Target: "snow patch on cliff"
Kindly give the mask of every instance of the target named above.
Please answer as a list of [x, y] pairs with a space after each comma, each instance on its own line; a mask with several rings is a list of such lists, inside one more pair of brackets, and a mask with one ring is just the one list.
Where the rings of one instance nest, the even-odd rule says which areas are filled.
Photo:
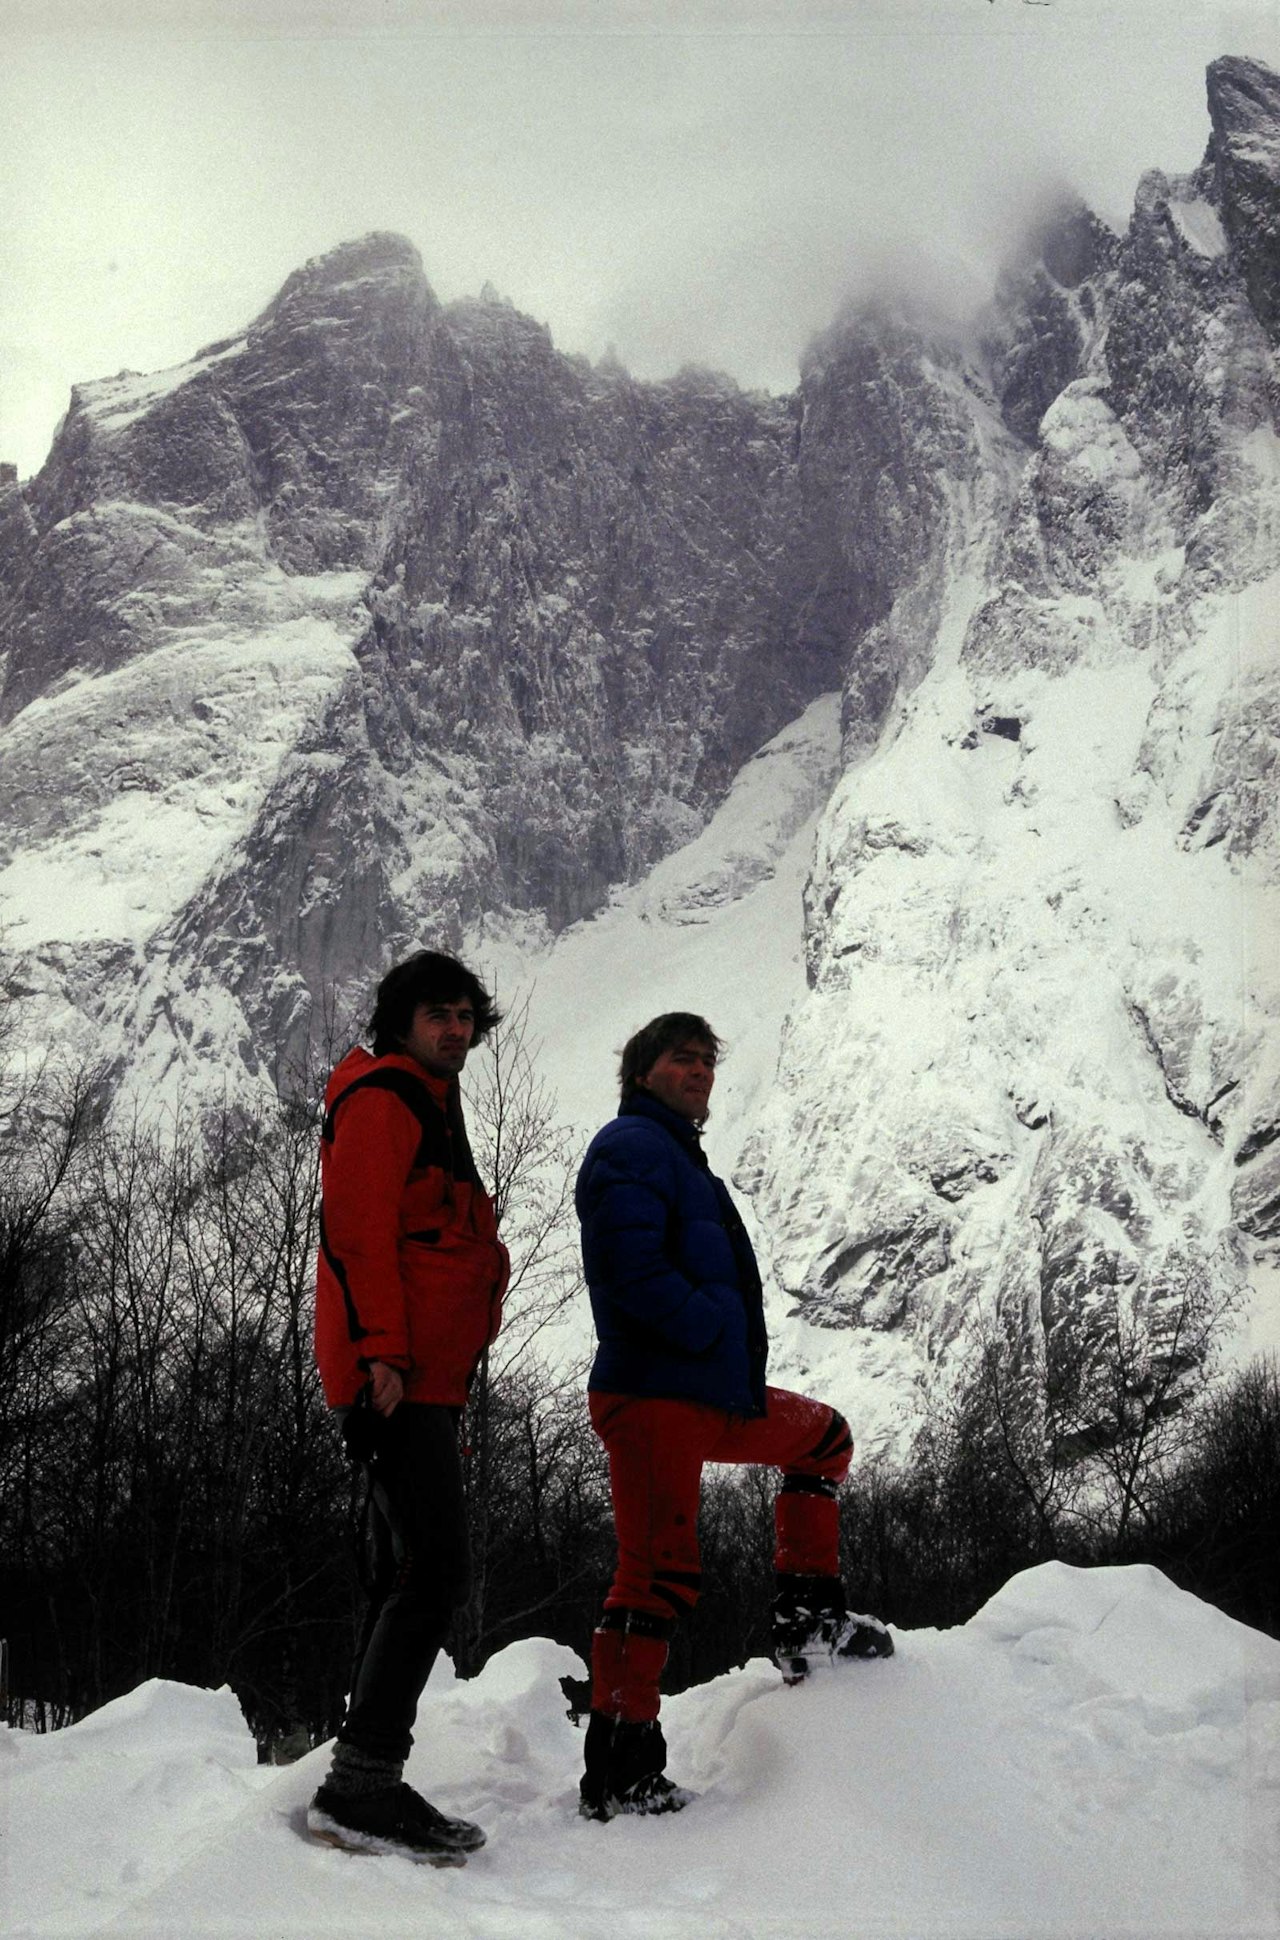
[[182, 388], [202, 373], [241, 354], [248, 340], [242, 336], [220, 348], [165, 370], [144, 374], [125, 370], [114, 376], [78, 385], [75, 390], [75, 400], [103, 430], [117, 432], [137, 420], [163, 398]]
[[141, 943], [173, 915], [249, 825], [301, 728], [354, 665], [348, 638], [326, 619], [301, 615], [267, 632], [240, 636], [197, 631], [106, 674], [83, 680], [30, 704], [0, 735], [0, 757], [24, 811], [12, 777], [23, 773], [32, 814], [43, 811], [43, 776], [56, 772], [63, 778], [53, 826], [44, 838], [22, 848], [0, 870], [0, 920], [11, 948], [27, 949], [92, 940]]
[[1198, 255], [1207, 259], [1215, 259], [1226, 254], [1228, 241], [1220, 216], [1210, 203], [1199, 197], [1184, 201], [1171, 198], [1170, 209], [1175, 225], [1191, 249]]

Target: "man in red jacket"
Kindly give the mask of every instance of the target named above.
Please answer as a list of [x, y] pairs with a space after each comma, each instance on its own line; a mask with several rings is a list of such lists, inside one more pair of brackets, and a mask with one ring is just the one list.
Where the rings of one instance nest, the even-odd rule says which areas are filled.
[[458, 1865], [485, 1840], [480, 1827], [445, 1816], [402, 1781], [419, 1697], [471, 1579], [457, 1426], [480, 1358], [498, 1330], [510, 1263], [466, 1139], [458, 1080], [469, 1050], [499, 1022], [492, 999], [473, 973], [452, 957], [425, 950], [394, 967], [379, 985], [371, 1027], [373, 1053], [357, 1047], [338, 1064], [327, 1085], [321, 1149], [322, 1198], [317, 1279], [316, 1354], [326, 1398], [341, 1420], [348, 1449], [370, 1472], [375, 1570], [370, 1602], [330, 1772], [310, 1804], [307, 1825], [318, 1839], [352, 1850], [405, 1853], [438, 1865]]

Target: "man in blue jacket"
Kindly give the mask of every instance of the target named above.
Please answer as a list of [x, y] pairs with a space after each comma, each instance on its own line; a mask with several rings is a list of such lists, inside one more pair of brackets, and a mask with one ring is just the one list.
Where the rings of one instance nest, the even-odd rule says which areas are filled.
[[750, 1240], [724, 1183], [710, 1172], [701, 1144], [721, 1042], [703, 1017], [678, 1011], [656, 1018], [627, 1041], [620, 1064], [620, 1113], [595, 1136], [585, 1157], [575, 1189], [585, 1269], [599, 1343], [589, 1382], [590, 1417], [608, 1452], [618, 1547], [618, 1566], [593, 1643], [591, 1705], [579, 1810], [592, 1819], [679, 1809], [689, 1798], [665, 1775], [666, 1747], [659, 1719], [659, 1677], [677, 1619], [697, 1601], [700, 1581], [697, 1524], [701, 1472], [705, 1462], [775, 1465], [784, 1474], [776, 1502], [774, 1653], [788, 1683], [803, 1679], [814, 1656], [887, 1657], [894, 1646], [883, 1623], [848, 1613], [838, 1567], [837, 1487], [852, 1460], [852, 1440], [846, 1420], [832, 1407], [765, 1384], [767, 1345], [760, 1277]]

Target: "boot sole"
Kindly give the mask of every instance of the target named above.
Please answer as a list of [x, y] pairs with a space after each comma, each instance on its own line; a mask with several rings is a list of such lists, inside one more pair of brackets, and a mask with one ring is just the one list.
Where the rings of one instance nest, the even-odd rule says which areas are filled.
[[815, 1651], [807, 1657], [792, 1657], [780, 1661], [775, 1658], [785, 1686], [792, 1687], [806, 1682], [814, 1673], [825, 1675], [842, 1670], [845, 1666], [886, 1661], [895, 1654], [891, 1640], [888, 1648], [857, 1652], [836, 1653]]
[[681, 1787], [664, 1797], [660, 1803], [622, 1802], [612, 1796], [595, 1806], [581, 1800], [578, 1807], [579, 1816], [588, 1821], [607, 1823], [620, 1816], [661, 1816], [680, 1811], [695, 1800], [698, 1795]]
[[415, 1862], [440, 1868], [461, 1867], [467, 1863], [467, 1851], [457, 1848], [419, 1849], [389, 1837], [342, 1826], [319, 1815], [310, 1815], [307, 1822], [309, 1835], [319, 1843], [323, 1843], [335, 1849], [358, 1855], [401, 1856]]

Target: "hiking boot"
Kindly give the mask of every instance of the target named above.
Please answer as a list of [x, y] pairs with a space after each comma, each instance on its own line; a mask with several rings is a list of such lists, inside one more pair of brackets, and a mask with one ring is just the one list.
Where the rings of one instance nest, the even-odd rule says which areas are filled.
[[613, 1719], [594, 1711], [589, 1720], [585, 1746], [586, 1769], [580, 1783], [579, 1813], [582, 1817], [605, 1823], [620, 1815], [653, 1815], [678, 1811], [690, 1802], [693, 1795], [667, 1777], [664, 1770], [667, 1753], [664, 1735], [657, 1721], [641, 1723]]
[[607, 1822], [620, 1815], [655, 1815], [679, 1811], [692, 1801], [694, 1795], [678, 1785], [664, 1774], [656, 1774], [614, 1792], [606, 1788], [603, 1792], [592, 1792], [585, 1777], [580, 1783], [579, 1815], [600, 1822]]
[[787, 1684], [800, 1683], [817, 1665], [843, 1660], [887, 1657], [893, 1654], [894, 1644], [886, 1626], [876, 1617], [848, 1613], [843, 1585], [839, 1577], [811, 1577], [779, 1574], [773, 1614], [773, 1654]]
[[327, 1784], [322, 1785], [312, 1799], [307, 1812], [308, 1830], [316, 1839], [347, 1851], [400, 1855], [437, 1866], [464, 1866], [467, 1854], [485, 1845], [485, 1834], [478, 1825], [445, 1816], [404, 1782], [387, 1789], [364, 1795], [336, 1792]]
[[871, 1615], [847, 1613], [832, 1645], [831, 1654], [833, 1659], [860, 1659], [865, 1660], [888, 1657], [894, 1655], [894, 1645], [888, 1627], [880, 1620]]

